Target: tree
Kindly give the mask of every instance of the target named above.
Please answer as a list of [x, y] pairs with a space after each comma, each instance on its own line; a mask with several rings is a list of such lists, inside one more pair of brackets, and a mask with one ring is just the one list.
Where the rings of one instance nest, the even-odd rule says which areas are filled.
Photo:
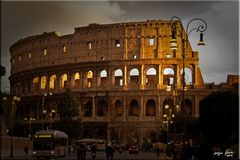
[[200, 106], [200, 115], [199, 119], [200, 129], [204, 141], [210, 143], [229, 144], [238, 144], [238, 134], [239, 128], [238, 120], [239, 116], [238, 105], [239, 104], [238, 100], [239, 96], [238, 95], [234, 93], [229, 91], [224, 91], [226, 92], [217, 92], [213, 93], [201, 101]]
[[72, 92], [68, 87], [60, 98], [60, 100], [58, 104], [58, 112], [60, 116], [60, 120], [58, 121], [54, 124], [54, 128], [58, 129], [62, 131], [63, 131], [69, 135], [70, 139], [77, 139], [81, 135], [82, 129], [81, 121], [79, 113], [79, 109], [77, 104], [77, 100], [75, 96], [74, 96]]

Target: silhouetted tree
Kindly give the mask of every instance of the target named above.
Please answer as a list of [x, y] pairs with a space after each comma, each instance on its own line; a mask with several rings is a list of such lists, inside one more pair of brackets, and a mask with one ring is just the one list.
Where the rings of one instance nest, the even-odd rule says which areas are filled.
[[226, 91], [224, 92], [217, 92], [210, 95], [203, 100], [200, 104], [200, 115], [199, 120], [201, 131], [204, 137], [208, 142], [219, 143], [238, 143], [238, 126], [239, 128], [238, 121], [238, 103], [238, 95], [233, 93], [234, 92]]
[[[200, 113], [199, 122], [200, 130], [202, 137], [201, 141], [202, 143], [202, 151], [207, 152], [211, 152], [206, 148], [211, 148], [211, 144], [215, 144], [230, 145], [238, 144], [239, 118], [238, 120], [239, 112], [238, 108], [239, 106], [239, 95], [230, 91], [225, 91], [223, 92], [216, 92], [211, 94], [200, 102]], [[206, 158], [208, 157], [204, 157], [202, 158]], [[202, 155], [204, 155], [203, 152]]]
[[80, 120], [79, 110], [76, 97], [75, 97], [72, 92], [68, 87], [61, 97], [59, 102], [58, 105], [58, 112], [60, 116], [60, 120], [58, 121], [54, 124], [54, 128], [63, 131], [69, 135], [70, 139], [75, 139], [79, 137], [80, 137], [82, 129], [81, 118]]

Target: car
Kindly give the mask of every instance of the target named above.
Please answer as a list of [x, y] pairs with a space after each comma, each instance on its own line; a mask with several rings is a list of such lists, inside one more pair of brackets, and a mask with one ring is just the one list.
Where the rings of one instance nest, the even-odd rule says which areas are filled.
[[139, 148], [135, 145], [133, 145], [129, 147], [129, 154], [139, 154]]

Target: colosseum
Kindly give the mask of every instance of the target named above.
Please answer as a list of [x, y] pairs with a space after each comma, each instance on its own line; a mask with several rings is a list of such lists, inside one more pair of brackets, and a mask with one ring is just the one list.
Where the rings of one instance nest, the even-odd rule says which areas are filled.
[[[61, 36], [55, 32], [44, 33], [40, 35], [32, 36], [19, 40], [10, 47], [11, 59], [11, 74], [10, 78], [11, 94], [21, 96], [21, 102], [18, 114], [23, 123], [32, 123], [24, 121], [24, 117], [34, 117], [36, 120], [32, 122], [33, 129], [37, 130], [42, 122], [47, 123], [52, 120], [53, 122], [58, 119], [57, 109], [62, 106], [57, 106], [58, 97], [64, 92], [66, 88], [70, 88], [77, 98], [83, 127], [82, 137], [104, 138], [110, 142], [114, 140], [121, 144], [136, 143], [143, 143], [144, 140], [154, 142], [158, 139], [160, 132], [166, 130], [163, 115], [167, 112], [164, 106], [170, 105], [175, 113], [185, 113], [186, 118], [199, 117], [199, 103], [206, 96], [216, 90], [204, 83], [199, 66], [199, 57], [197, 51], [193, 51], [189, 42], [187, 41], [184, 65], [186, 75], [185, 80], [186, 84], [184, 100], [182, 94], [183, 86], [182, 79], [183, 61], [180, 35], [177, 36], [178, 50], [170, 50], [171, 30], [170, 21], [164, 20], [150, 20], [142, 22], [135, 22], [108, 24], [103, 25], [94, 23], [87, 26], [75, 28], [74, 33]], [[50, 118], [41, 119], [43, 110], [51, 111], [53, 108], [57, 112]], [[170, 87], [175, 89], [170, 91], [165, 90]], [[185, 108], [181, 108], [183, 101]], [[179, 108], [173, 108], [177, 105]]]

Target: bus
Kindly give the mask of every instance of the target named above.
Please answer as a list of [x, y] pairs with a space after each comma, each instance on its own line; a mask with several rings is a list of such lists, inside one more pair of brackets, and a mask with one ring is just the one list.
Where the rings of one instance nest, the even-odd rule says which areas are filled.
[[80, 139], [77, 141], [77, 145], [84, 144], [86, 145], [84, 146], [86, 146], [89, 151], [91, 147], [94, 143], [96, 145], [96, 149], [99, 150], [105, 150], [106, 144], [105, 145], [105, 140], [101, 139], [83, 138], [85, 139]]
[[68, 135], [65, 133], [61, 131], [57, 130], [44, 130], [36, 132], [36, 133], [33, 138], [33, 156], [35, 156], [37, 160], [38, 159], [45, 158], [49, 159], [50, 158], [65, 157], [68, 153]]

